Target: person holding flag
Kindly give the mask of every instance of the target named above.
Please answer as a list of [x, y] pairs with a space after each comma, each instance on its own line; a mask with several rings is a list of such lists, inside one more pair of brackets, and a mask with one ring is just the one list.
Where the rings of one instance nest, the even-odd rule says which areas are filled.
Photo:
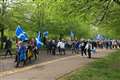
[[26, 53], [27, 49], [27, 46], [25, 42], [26, 41], [28, 40], [28, 37], [26, 33], [25, 33], [23, 29], [19, 24], [16, 29], [16, 36], [20, 41], [19, 40], [20, 44], [19, 42], [20, 45], [18, 47], [18, 52], [16, 56], [17, 56], [16, 63], [17, 61], [16, 67], [18, 67], [19, 66], [20, 62], [24, 62], [24, 65], [27, 58], [25, 57], [27, 57]]
[[39, 31], [38, 34], [36, 38], [36, 47], [34, 47], [33, 52], [35, 57], [35, 61], [37, 58], [38, 53], [39, 55], [39, 50], [43, 44], [41, 38], [41, 33]]
[[18, 51], [17, 58], [16, 63], [17, 61], [16, 67], [19, 67], [20, 62], [21, 62], [25, 63], [22, 65], [24, 66], [27, 59], [27, 57], [26, 53], [27, 49], [24, 42], [20, 41], [19, 45], [20, 43]]

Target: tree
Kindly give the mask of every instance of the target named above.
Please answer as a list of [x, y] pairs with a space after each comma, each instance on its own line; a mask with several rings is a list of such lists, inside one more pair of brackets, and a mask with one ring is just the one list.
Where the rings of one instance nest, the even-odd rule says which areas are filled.
[[[6, 0], [4, 1], [8, 1], [7, 4], [8, 5], [8, 3], [13, 5], [6, 6], [8, 8], [4, 8], [4, 10], [1, 8], [5, 14], [4, 15], [6, 16], [1, 15], [0, 18], [2, 25], [4, 24], [4, 28], [1, 27], [1, 29], [5, 29], [5, 28], [10, 30], [15, 31], [16, 26], [19, 24], [23, 26], [25, 30], [32, 34], [33, 32], [42, 31], [40, 32], [48, 31], [52, 35], [60, 35], [61, 33], [65, 35], [65, 36], [69, 35], [70, 31], [71, 31], [75, 32], [77, 37], [84, 37], [88, 38], [93, 37], [96, 33], [94, 34], [92, 26], [98, 27], [96, 28], [98, 29], [96, 32], [111, 36], [115, 38], [118, 38], [119, 31], [120, 26], [119, 28], [120, 22], [120, 18], [119, 13], [120, 15], [120, 9], [119, 0], [12, 0], [12, 2], [8, 2], [11, 0]], [[112, 29], [113, 29], [113, 31], [109, 30]], [[2, 4], [4, 0], [3, 0], [1, 4]], [[4, 11], [5, 9], [5, 13]]]
[[1, 38], [1, 49], [3, 49], [3, 43], [4, 39], [3, 41], [4, 35], [5, 25], [3, 21], [5, 21], [6, 13], [7, 13], [6, 10], [7, 12], [8, 0], [2, 0], [0, 5], [1, 5], [0, 11], [1, 9], [0, 13], [1, 21], [0, 26]]

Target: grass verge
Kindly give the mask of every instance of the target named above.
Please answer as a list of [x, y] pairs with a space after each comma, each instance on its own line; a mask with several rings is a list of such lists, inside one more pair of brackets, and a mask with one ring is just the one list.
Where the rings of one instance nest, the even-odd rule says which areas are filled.
[[67, 75], [63, 76], [64, 77], [57, 79], [60, 80], [120, 80], [120, 50], [116, 52], [114, 52], [108, 56], [103, 59], [95, 61], [91, 63], [90, 64], [90, 65], [81, 70], [82, 69], [79, 69]]

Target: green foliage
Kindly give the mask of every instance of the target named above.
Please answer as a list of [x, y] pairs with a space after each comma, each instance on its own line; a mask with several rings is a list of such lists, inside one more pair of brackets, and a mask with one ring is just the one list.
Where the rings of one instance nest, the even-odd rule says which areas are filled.
[[[9, 3], [5, 10], [6, 10], [6, 12], [5, 16], [0, 15], [0, 22], [5, 25], [6, 28], [10, 31], [15, 31], [15, 29], [18, 24], [22, 25], [29, 34], [34, 32], [35, 34], [38, 30], [39, 31], [43, 32], [47, 30], [52, 35], [58, 35], [62, 33], [66, 34], [64, 35], [69, 35], [70, 31], [74, 31], [75, 32], [77, 37], [83, 37], [88, 38], [93, 37], [94, 33], [100, 33], [106, 35], [110, 37], [116, 38], [120, 38], [118, 35], [119, 33], [120, 35], [120, 26], [119, 28], [120, 22], [120, 9], [119, 0], [15, 0], [11, 1], [7, 0], [7, 3]], [[93, 25], [97, 27], [99, 29], [95, 32], [92, 28], [91, 25]], [[1, 5], [3, 4], [1, 0]]]

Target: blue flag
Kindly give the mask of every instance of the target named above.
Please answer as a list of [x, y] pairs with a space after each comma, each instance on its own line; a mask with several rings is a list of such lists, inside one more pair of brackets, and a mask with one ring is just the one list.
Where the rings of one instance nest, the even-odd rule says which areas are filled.
[[41, 48], [41, 47], [43, 44], [41, 39], [40, 32], [38, 32], [38, 35], [36, 39], [36, 44], [37, 48]]
[[28, 40], [28, 37], [24, 31], [21, 26], [18, 25], [16, 29], [16, 33], [17, 39], [18, 37], [21, 41], [25, 41]]
[[46, 37], [48, 37], [48, 31], [47, 31], [42, 34]]
[[71, 30], [70, 35], [72, 37], [74, 37], [74, 34]]
[[104, 37], [101, 35], [99, 33], [96, 37], [96, 40], [104, 40]]

